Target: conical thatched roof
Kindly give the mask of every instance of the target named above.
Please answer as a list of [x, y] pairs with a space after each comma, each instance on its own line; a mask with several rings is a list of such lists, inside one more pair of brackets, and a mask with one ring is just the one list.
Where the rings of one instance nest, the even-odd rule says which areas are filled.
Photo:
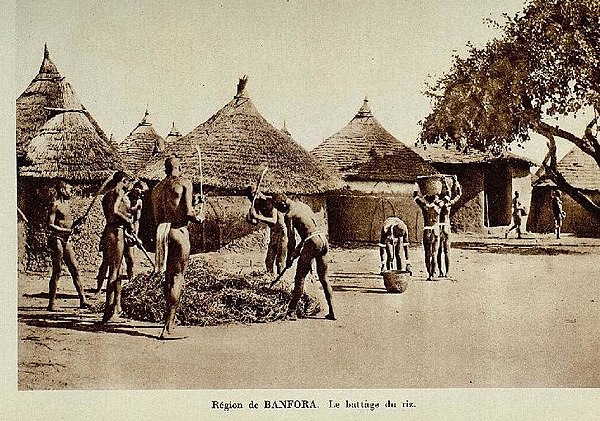
[[[58, 71], [55, 65], [51, 60], [46, 44], [44, 50], [44, 57], [38, 73], [27, 88], [16, 101], [16, 150], [19, 160], [24, 157], [28, 143], [38, 132], [41, 128], [55, 113], [51, 108], [62, 109], [85, 109], [75, 94], [72, 87]], [[86, 115], [99, 137], [106, 141], [106, 136], [95, 120], [87, 113]]]
[[162, 179], [164, 175], [164, 159], [172, 154], [182, 158], [184, 172], [197, 184], [200, 180], [199, 163], [196, 145], [201, 146], [204, 184], [220, 189], [240, 191], [249, 185], [255, 185], [263, 168], [268, 164], [269, 170], [264, 177], [262, 187], [265, 191], [304, 194], [319, 193], [342, 187], [342, 181], [338, 176], [327, 169], [289, 136], [283, 134], [261, 116], [246, 93], [245, 86], [247, 79], [243, 77], [238, 85], [237, 95], [226, 105], [204, 123], [182, 138], [175, 144], [168, 146], [163, 153], [151, 160], [142, 175], [150, 179]]
[[67, 180], [88, 182], [104, 180], [116, 170], [123, 170], [125, 167], [123, 162], [110, 144], [99, 136], [96, 129], [87, 116], [87, 112], [81, 111], [68, 111], [58, 113], [44, 124], [37, 135], [28, 144], [24, 165], [18, 170], [21, 176], [48, 178], [62, 178]]
[[385, 130], [373, 115], [368, 104], [369, 99], [365, 98], [363, 104], [353, 119], [342, 129], [322, 142], [312, 152], [319, 160], [336, 169], [341, 173], [345, 180], [364, 181], [393, 181], [414, 182], [417, 176], [432, 174], [438, 172], [421, 157]]
[[174, 122], [173, 122], [170, 130], [164, 140], [165, 146], [165, 147], [173, 143], [174, 143], [182, 137], [182, 136], [181, 132], [177, 129]]
[[564, 177], [567, 182], [576, 188], [587, 191], [600, 191], [600, 168], [596, 162], [591, 156], [584, 152], [579, 147], [574, 147], [571, 151], [564, 156], [557, 164], [557, 169]]
[[148, 120], [149, 113], [147, 109], [143, 118], [137, 126], [119, 145], [119, 152], [126, 164], [128, 169], [133, 173], [136, 174], [143, 169], [150, 159], [153, 156], [165, 149], [165, 140], [155, 130], [152, 124]]

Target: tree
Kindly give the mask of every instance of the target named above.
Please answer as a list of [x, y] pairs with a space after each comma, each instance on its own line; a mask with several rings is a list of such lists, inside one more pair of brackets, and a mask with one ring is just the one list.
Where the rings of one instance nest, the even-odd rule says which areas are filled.
[[[432, 111], [421, 123], [420, 141], [424, 143], [441, 142], [496, 152], [504, 150], [512, 143], [523, 148], [523, 143], [530, 139], [530, 130], [547, 138], [548, 152], [542, 164], [546, 173], [558, 187], [600, 219], [600, 207], [567, 182], [557, 169], [556, 138], [566, 139], [594, 158], [600, 168], [600, 149], [598, 119], [600, 112], [600, 0], [528, 0], [523, 11], [512, 17], [504, 15], [505, 23], [490, 22], [501, 30], [501, 36], [489, 42], [481, 49], [468, 45], [467, 58], [455, 56], [451, 69], [434, 84], [429, 86], [425, 93], [432, 101]], [[555, 117], [580, 115], [587, 111], [593, 115], [583, 134], [572, 133], [558, 126]]]

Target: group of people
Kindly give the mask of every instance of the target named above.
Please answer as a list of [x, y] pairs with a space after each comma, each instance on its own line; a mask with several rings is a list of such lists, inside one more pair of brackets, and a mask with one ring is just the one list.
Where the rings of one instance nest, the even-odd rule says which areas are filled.
[[423, 195], [417, 190], [414, 191], [413, 196], [416, 203], [422, 211], [424, 223], [423, 232], [423, 241], [425, 260], [425, 265], [428, 275], [427, 280], [432, 280], [439, 269], [439, 277], [447, 277], [450, 266], [450, 246], [451, 222], [450, 220], [451, 208], [460, 198], [462, 194], [462, 189], [455, 175], [453, 178], [453, 185], [450, 187], [445, 176], [442, 177], [442, 188], [440, 194], [427, 194]]

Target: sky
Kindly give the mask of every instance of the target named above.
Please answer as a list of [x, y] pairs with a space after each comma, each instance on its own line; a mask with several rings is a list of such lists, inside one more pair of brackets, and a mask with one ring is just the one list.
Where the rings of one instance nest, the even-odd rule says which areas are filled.
[[[184, 135], [208, 119], [235, 95], [238, 78], [248, 74], [248, 93], [261, 114], [278, 129], [285, 123], [295, 140], [309, 150], [346, 125], [356, 113], [366, 95], [375, 116], [389, 132], [408, 145], [414, 144], [420, 129], [418, 122], [428, 114], [431, 103], [422, 93], [428, 81], [432, 82], [451, 66], [452, 54], [463, 54], [468, 41], [479, 47], [498, 34], [483, 19], [502, 20], [502, 12], [512, 15], [523, 7], [524, 0], [483, 0], [423, 1], [419, 0], [345, 1], [252, 0], [240, 1], [47, 1], [19, 0], [16, 4], [16, 100], [37, 73], [42, 60], [44, 43], [48, 44], [51, 58], [107, 134], [119, 142], [134, 129], [148, 107], [150, 120], [161, 135], [166, 136], [173, 122]], [[529, 148], [529, 155], [535, 157], [543, 153], [538, 144]]]

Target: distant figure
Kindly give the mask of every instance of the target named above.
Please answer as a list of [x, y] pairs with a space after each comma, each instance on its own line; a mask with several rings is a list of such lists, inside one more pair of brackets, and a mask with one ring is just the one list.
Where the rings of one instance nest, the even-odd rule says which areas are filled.
[[[325, 257], [328, 251], [328, 244], [325, 234], [319, 230], [312, 211], [308, 205], [298, 201], [293, 201], [283, 194], [274, 194], [273, 199], [274, 207], [285, 216], [288, 238], [287, 268], [291, 266], [295, 257], [298, 257], [298, 261], [295, 276], [293, 296], [288, 308], [288, 319], [295, 320], [296, 316], [297, 305], [304, 291], [304, 280], [311, 268], [312, 259], [316, 261], [317, 274], [322, 285], [329, 311], [325, 318], [331, 320], [335, 320], [332, 298], [333, 293], [327, 277], [328, 264]], [[300, 235], [301, 242], [296, 249], [295, 231]]]
[[439, 245], [439, 224], [441, 211], [443, 204], [437, 195], [426, 195], [421, 197], [416, 189], [413, 193], [414, 200], [421, 209], [424, 221], [423, 234], [423, 242], [425, 258], [425, 264], [428, 275], [427, 281], [431, 281], [434, 278], [437, 268], [436, 258]]
[[155, 186], [151, 194], [152, 209], [157, 226], [156, 243], [156, 268], [158, 272], [165, 272], [164, 294], [166, 300], [165, 323], [159, 339], [180, 339], [184, 336], [176, 336], [174, 331], [176, 324], [175, 320], [183, 290], [184, 278], [190, 255], [190, 244], [188, 222], [202, 223], [203, 219], [204, 197], [197, 197], [202, 204], [200, 217], [195, 214], [193, 199], [193, 185], [189, 179], [181, 175], [181, 163], [178, 157], [170, 157], [165, 160], [165, 169], [166, 177]]
[[58, 311], [58, 306], [56, 303], [56, 299], [58, 284], [62, 268], [62, 261], [64, 261], [68, 269], [71, 276], [80, 301], [79, 308], [89, 308], [84, 292], [83, 285], [80, 279], [79, 274], [78, 266], [70, 236], [75, 228], [83, 221], [79, 220], [73, 222], [70, 204], [70, 200], [72, 196], [72, 190], [70, 185], [63, 181], [59, 181], [56, 190], [56, 196], [51, 206], [48, 220], [48, 224], [51, 233], [48, 241], [48, 245], [51, 253], [52, 261], [52, 271], [49, 283], [49, 303], [47, 309], [50, 311]]
[[266, 272], [273, 273], [275, 268], [278, 275], [282, 272], [286, 263], [286, 254], [288, 242], [284, 215], [276, 210], [273, 205], [273, 201], [271, 196], [267, 196], [260, 192], [256, 192], [250, 185], [246, 190], [247, 198], [255, 205], [250, 207], [248, 216], [250, 221], [253, 219], [266, 223], [269, 229], [269, 242], [265, 259]]
[[518, 239], [522, 239], [522, 230], [521, 226], [522, 224], [522, 216], [526, 215], [525, 209], [522, 205], [519, 196], [519, 192], [515, 191], [514, 197], [512, 201], [512, 210], [513, 224], [505, 234], [505, 238], [508, 238], [509, 233], [513, 230], [516, 229]]
[[[411, 271], [408, 249], [409, 247], [409, 237], [407, 225], [400, 218], [394, 217], [388, 217], [383, 224], [381, 230], [379, 246], [381, 265], [380, 273], [386, 270], [400, 270]], [[403, 248], [403, 253], [401, 252]]]
[[560, 235], [562, 224], [566, 216], [566, 214], [563, 209], [563, 204], [561, 198], [561, 193], [558, 189], [552, 191], [552, 209], [554, 218], [556, 239], [560, 239]]
[[450, 238], [451, 232], [451, 223], [450, 216], [451, 208], [460, 198], [462, 194], [462, 189], [455, 175], [454, 177], [454, 183], [452, 189], [449, 188], [445, 176], [443, 179], [443, 188], [441, 196], [441, 207], [439, 227], [440, 227], [440, 242], [437, 257], [437, 261], [440, 277], [447, 277], [450, 265], [450, 255], [449, 257], [451, 242]]
[[106, 302], [104, 311], [103, 322], [120, 322], [121, 304], [121, 281], [119, 276], [125, 248], [124, 235], [125, 230], [133, 231], [133, 219], [130, 213], [130, 202], [126, 193], [130, 183], [130, 177], [123, 171], [117, 171], [113, 176], [111, 184], [112, 189], [105, 194], [102, 199], [102, 206], [106, 222], [101, 241], [101, 245], [103, 253], [103, 262], [101, 266], [105, 265], [108, 269], [108, 279], [106, 291]]

